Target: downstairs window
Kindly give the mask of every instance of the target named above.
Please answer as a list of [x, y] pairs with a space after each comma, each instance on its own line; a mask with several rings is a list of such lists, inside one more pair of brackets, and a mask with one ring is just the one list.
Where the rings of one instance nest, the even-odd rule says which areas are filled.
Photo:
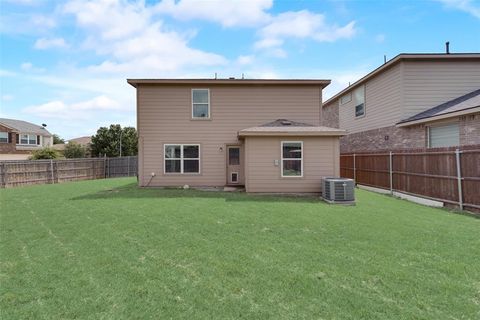
[[196, 144], [164, 144], [164, 173], [182, 173], [180, 174], [189, 173], [200, 173], [200, 145]]
[[281, 144], [282, 149], [281, 160], [281, 167], [282, 177], [303, 177], [303, 142], [299, 141], [282, 141]]

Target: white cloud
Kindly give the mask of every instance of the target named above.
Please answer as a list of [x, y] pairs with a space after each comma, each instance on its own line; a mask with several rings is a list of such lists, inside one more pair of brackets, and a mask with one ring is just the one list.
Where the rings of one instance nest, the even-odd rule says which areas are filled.
[[43, 104], [30, 106], [23, 109], [23, 112], [35, 116], [44, 118], [67, 119], [85, 120], [90, 119], [95, 119], [96, 116], [103, 111], [128, 111], [134, 108], [132, 107], [127, 107], [112, 99], [104, 95], [100, 95], [89, 100], [68, 104], [60, 100], [51, 101]]
[[254, 46], [257, 49], [272, 48], [281, 46], [287, 38], [310, 39], [320, 42], [332, 42], [341, 39], [347, 39], [353, 37], [356, 32], [354, 20], [342, 27], [334, 25], [328, 25], [325, 21], [325, 17], [323, 14], [313, 13], [307, 10], [295, 11], [291, 11], [282, 13], [274, 17], [269, 24], [260, 29], [259, 34], [261, 39], [256, 42]]
[[446, 7], [455, 9], [463, 11], [470, 14], [475, 17], [479, 19], [480, 19], [480, 3], [470, 0], [436, 0], [445, 4], [447, 6]]
[[154, 19], [154, 7], [148, 7], [142, 2], [131, 3], [119, 0], [106, 0], [93, 3], [75, 0], [65, 4], [64, 11], [74, 15], [79, 26], [87, 30], [91, 35], [84, 43], [84, 48], [94, 50], [97, 54], [109, 57], [100, 64], [88, 67], [88, 71], [96, 73], [106, 73], [133, 76], [146, 76], [177, 72], [182, 69], [201, 66], [223, 65], [228, 61], [219, 55], [192, 48], [188, 44], [192, 34], [183, 34], [167, 29], [159, 19]]
[[245, 65], [252, 64], [254, 62], [255, 58], [253, 55], [242, 55], [237, 58], [237, 63], [240, 65]]
[[12, 101], [14, 98], [14, 96], [9, 94], [4, 94], [1, 96], [1, 100], [6, 102], [8, 101]]
[[55, 19], [53, 17], [42, 15], [35, 15], [29, 19], [34, 26], [44, 28], [46, 29], [50, 29], [56, 27], [57, 23]]
[[25, 71], [26, 72], [34, 72], [36, 73], [43, 72], [46, 70], [42, 68], [38, 68], [34, 66], [31, 62], [25, 62], [20, 65], [21, 70]]
[[42, 49], [57, 48], [67, 48], [68, 46], [64, 39], [59, 37], [60, 38], [43, 38], [37, 39], [37, 40], [34, 45], [34, 48], [44, 50]]
[[34, 14], [30, 12], [22, 12], [18, 13], [8, 13], [2, 14], [0, 21], [0, 32], [7, 34], [24, 34], [29, 36], [33, 35], [44, 34], [49, 32], [57, 26], [57, 20], [52, 16], [48, 16], [40, 14]]
[[386, 37], [384, 34], [377, 34], [375, 37], [375, 41], [378, 43], [383, 43], [385, 41]]
[[79, 26], [100, 33], [100, 37], [104, 39], [116, 39], [126, 37], [143, 30], [148, 24], [152, 13], [148, 11], [143, 1], [132, 3], [122, 0], [110, 0], [92, 1], [74, 0], [69, 2], [63, 7], [65, 13], [73, 14]]
[[247, 1], [241, 0], [211, 0], [207, 1], [187, 0], [181, 0], [177, 2], [174, 0], [165, 0], [156, 5], [156, 12], [169, 14], [175, 18], [181, 20], [187, 20], [196, 19], [210, 21], [218, 23], [225, 27], [233, 27], [240, 26], [242, 27], [255, 26], [266, 23], [270, 19], [270, 15], [265, 11], [271, 8], [273, 4], [273, 0], [251, 0]]
[[37, 5], [41, 2], [37, 0], [3, 0], [5, 1], [13, 4], [20, 5], [29, 5], [27, 6], [33, 5]]

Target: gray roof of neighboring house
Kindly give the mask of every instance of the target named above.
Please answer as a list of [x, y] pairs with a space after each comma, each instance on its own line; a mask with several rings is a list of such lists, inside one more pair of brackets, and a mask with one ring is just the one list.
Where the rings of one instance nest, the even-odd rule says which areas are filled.
[[19, 132], [20, 133], [29, 133], [36, 134], [44, 136], [51, 136], [51, 133], [43, 127], [41, 125], [37, 125], [32, 123], [21, 120], [2, 118], [0, 118], [0, 124], [2, 124]]
[[454, 99], [422, 112], [412, 116], [399, 122], [399, 124], [404, 123], [415, 121], [447, 114], [455, 112], [462, 111], [474, 108], [480, 107], [480, 89], [474, 91]]
[[91, 136], [81, 136], [83, 137], [74, 138], [67, 141], [70, 142], [75, 142], [81, 145], [86, 145], [91, 143]]

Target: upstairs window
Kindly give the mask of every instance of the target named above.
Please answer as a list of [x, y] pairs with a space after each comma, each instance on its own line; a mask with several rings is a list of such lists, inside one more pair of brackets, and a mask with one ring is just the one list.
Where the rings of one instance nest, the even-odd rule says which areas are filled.
[[209, 89], [192, 89], [192, 119], [210, 119], [210, 100]]
[[0, 143], [6, 143], [10, 142], [8, 140], [8, 132], [0, 132]]
[[355, 105], [355, 117], [363, 117], [365, 114], [365, 86], [361, 86], [354, 91]]
[[282, 177], [303, 177], [303, 142], [299, 141], [282, 141], [281, 146], [282, 146], [281, 163], [281, 167]]
[[197, 144], [190, 144], [192, 145], [184, 144], [180, 144], [176, 145], [172, 144], [166, 144], [164, 147], [164, 173], [200, 173], [200, 146]]

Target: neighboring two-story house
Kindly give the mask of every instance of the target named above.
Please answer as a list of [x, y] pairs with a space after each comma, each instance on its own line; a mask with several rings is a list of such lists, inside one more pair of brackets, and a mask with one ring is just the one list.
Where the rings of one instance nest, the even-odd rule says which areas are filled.
[[26, 160], [34, 150], [47, 146], [52, 146], [53, 142], [52, 135], [42, 126], [21, 120], [0, 118], [0, 160]]
[[462, 145], [480, 144], [480, 54], [400, 54], [326, 101], [323, 106], [323, 118], [322, 125], [345, 129], [348, 135], [341, 138], [341, 152], [354, 152], [410, 148], [429, 148]]
[[339, 137], [346, 133], [342, 130], [320, 126], [322, 119], [321, 105], [323, 88], [329, 84], [330, 80], [264, 80], [242, 79], [128, 79], [129, 83], [137, 89], [137, 116], [139, 168], [138, 177], [140, 186], [211, 186], [244, 185], [247, 192], [321, 192], [321, 178], [327, 176], [339, 176]]

